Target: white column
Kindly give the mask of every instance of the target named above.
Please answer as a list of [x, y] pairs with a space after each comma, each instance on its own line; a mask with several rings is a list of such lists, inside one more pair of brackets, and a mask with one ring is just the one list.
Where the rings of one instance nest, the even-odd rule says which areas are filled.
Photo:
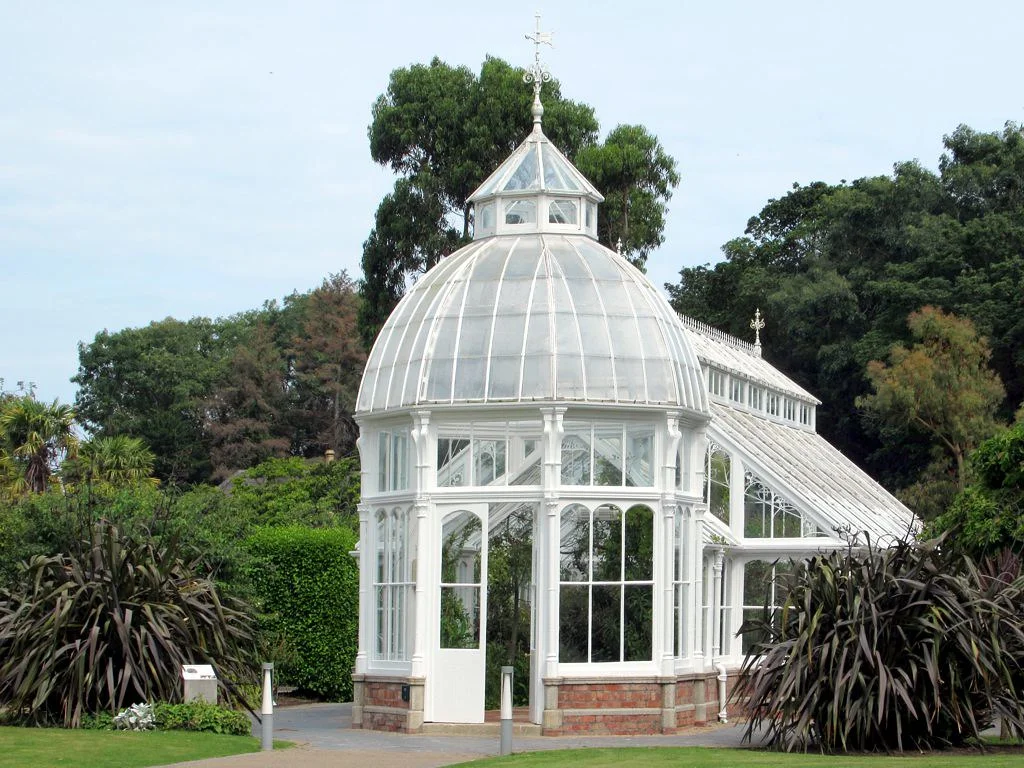
[[566, 409], [558, 407], [541, 408], [543, 423], [544, 476], [543, 481], [545, 519], [542, 552], [544, 558], [541, 569], [544, 573], [543, 596], [543, 610], [538, 610], [538, 617], [543, 616], [542, 632], [545, 660], [545, 677], [556, 677], [558, 672], [559, 612], [559, 569], [560, 531], [559, 519], [561, 470], [561, 443], [564, 432], [563, 417]]
[[[688, 567], [688, 577], [691, 584], [690, 605], [693, 667], [695, 671], [703, 671], [705, 662], [703, 648], [707, 647], [704, 640], [703, 601], [704, 580], [703, 557], [703, 520], [706, 509], [706, 501], [701, 498], [701, 502], [693, 506], [691, 518], [687, 527]], [[708, 444], [706, 430], [696, 430], [692, 446], [692, 478], [691, 493], [697, 494], [702, 492], [705, 471], [705, 460]]]
[[724, 558], [724, 550], [720, 548], [715, 552], [713, 567], [713, 588], [711, 606], [711, 662], [715, 662], [721, 654], [721, 635], [722, 631], [721, 620], [721, 608], [722, 578]]
[[415, 457], [415, 469], [413, 475], [414, 502], [416, 539], [416, 566], [414, 596], [415, 607], [414, 612], [415, 620], [410, 672], [413, 677], [425, 677], [428, 669], [427, 661], [429, 629], [433, 606], [433, 572], [432, 553], [437, 549], [431, 546], [432, 534], [430, 523], [431, 506], [429, 493], [433, 486], [433, 478], [430, 471], [433, 465], [431, 448], [433, 444], [430, 435], [430, 412], [414, 412], [411, 433]]
[[[666, 436], [661, 475], [662, 534], [660, 538], [660, 572], [655, 578], [656, 589], [660, 581], [662, 595], [660, 617], [661, 627], [661, 675], [668, 676], [674, 674], [674, 633], [675, 629], [674, 612], [675, 528], [675, 517], [679, 508], [676, 497], [676, 463], [682, 434], [679, 427], [679, 417], [677, 413], [669, 413], [666, 420]], [[655, 617], [657, 627], [659, 614], [656, 610]]]
[[355, 673], [360, 674], [366, 673], [368, 666], [368, 649], [372, 641], [375, 617], [374, 608], [374, 601], [371, 594], [372, 568], [375, 555], [374, 544], [370, 536], [371, 529], [370, 522], [371, 511], [368, 505], [360, 503], [357, 507], [359, 518], [359, 628], [357, 638], [357, 652], [355, 660]]

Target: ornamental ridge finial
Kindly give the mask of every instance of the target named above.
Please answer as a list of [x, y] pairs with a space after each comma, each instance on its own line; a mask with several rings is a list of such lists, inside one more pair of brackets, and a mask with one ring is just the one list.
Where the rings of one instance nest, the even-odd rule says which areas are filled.
[[552, 38], [554, 33], [548, 32], [541, 32], [540, 25], [540, 15], [539, 11], [535, 13], [536, 23], [536, 30], [534, 34], [525, 34], [525, 39], [530, 40], [535, 46], [534, 64], [526, 72], [523, 77], [523, 81], [528, 84], [533, 83], [534, 97], [532, 111], [535, 129], [539, 129], [543, 112], [543, 107], [540, 100], [540, 95], [542, 84], [551, 80], [551, 75], [546, 66], [541, 62], [540, 53], [540, 45], [545, 44], [553, 47]]
[[755, 330], [754, 352], [760, 357], [761, 353], [760, 330], [765, 327], [765, 322], [762, 318], [759, 308], [756, 308], [754, 318], [750, 323], [750, 328]]

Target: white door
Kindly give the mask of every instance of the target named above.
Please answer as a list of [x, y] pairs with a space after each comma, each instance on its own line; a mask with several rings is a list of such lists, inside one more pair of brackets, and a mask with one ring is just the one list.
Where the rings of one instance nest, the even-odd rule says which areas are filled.
[[436, 722], [483, 723], [484, 717], [485, 667], [487, 598], [486, 591], [487, 556], [487, 504], [469, 505], [442, 514], [439, 539], [436, 544], [439, 550], [439, 576], [434, 641], [433, 674], [429, 685], [433, 707], [431, 719]]

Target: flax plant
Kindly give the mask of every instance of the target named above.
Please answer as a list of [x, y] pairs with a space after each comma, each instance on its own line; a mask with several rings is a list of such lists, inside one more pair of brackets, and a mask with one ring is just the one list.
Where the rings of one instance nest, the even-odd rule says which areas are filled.
[[744, 736], [748, 740], [761, 730], [769, 747], [790, 751], [814, 748], [824, 751], [898, 751], [953, 746], [978, 737], [998, 714], [1011, 729], [1024, 725], [1024, 616], [1024, 582], [1017, 567], [979, 569], [969, 558], [953, 553], [938, 540], [924, 543], [901, 542], [886, 548], [853, 546], [799, 563], [781, 585], [786, 595], [781, 608], [746, 623], [741, 630], [758, 638], [745, 660], [735, 696], [750, 712]]

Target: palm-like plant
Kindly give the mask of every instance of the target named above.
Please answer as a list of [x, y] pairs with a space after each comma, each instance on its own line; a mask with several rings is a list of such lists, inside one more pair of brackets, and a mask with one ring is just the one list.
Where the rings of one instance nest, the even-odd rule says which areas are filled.
[[97, 437], [81, 444], [76, 457], [66, 461], [62, 467], [62, 475], [65, 481], [73, 485], [92, 484], [117, 488], [141, 484], [158, 485], [158, 480], [152, 476], [154, 468], [155, 457], [141, 439], [120, 435], [106, 437]]
[[32, 558], [13, 587], [0, 590], [0, 706], [37, 722], [59, 721], [74, 728], [85, 713], [116, 712], [132, 703], [180, 698], [180, 671], [183, 664], [214, 663], [221, 679], [245, 674], [254, 643], [249, 608], [239, 601], [221, 597], [212, 581], [196, 577], [197, 564], [182, 561], [173, 546], [128, 540], [110, 523], [96, 523], [82, 558], [65, 555]]
[[52, 476], [60, 462], [65, 456], [74, 456], [77, 450], [78, 440], [74, 431], [74, 412], [70, 406], [54, 402], [50, 404], [40, 402], [30, 395], [7, 399], [0, 408], [0, 479], [6, 492], [15, 496], [30, 492], [42, 492], [48, 487]]

